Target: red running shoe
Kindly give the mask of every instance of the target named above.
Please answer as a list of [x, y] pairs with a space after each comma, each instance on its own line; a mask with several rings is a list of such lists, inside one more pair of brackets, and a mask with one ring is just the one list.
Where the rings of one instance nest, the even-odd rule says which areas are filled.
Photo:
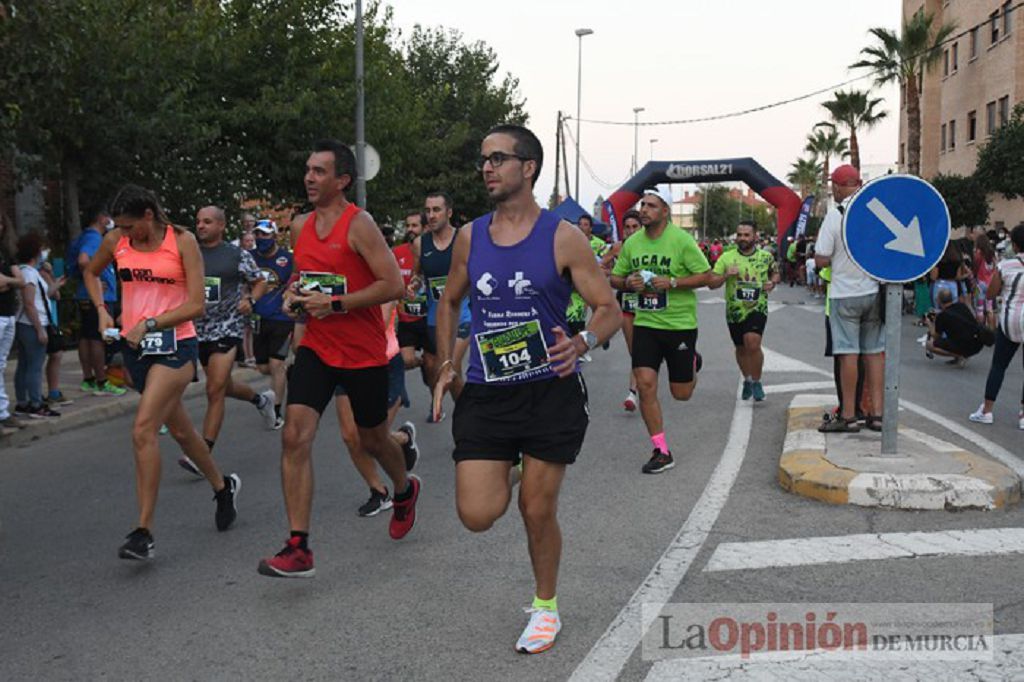
[[416, 514], [416, 504], [421, 486], [421, 480], [415, 475], [411, 474], [407, 477], [412, 488], [412, 495], [404, 501], [398, 501], [397, 496], [393, 497], [393, 513], [389, 527], [389, 533], [392, 539], [399, 540], [406, 536], [414, 526]]
[[284, 548], [273, 557], [261, 560], [257, 571], [263, 575], [272, 577], [295, 578], [312, 578], [315, 574], [315, 569], [313, 565], [313, 555], [311, 550], [299, 547], [300, 538], [292, 536], [287, 542]]

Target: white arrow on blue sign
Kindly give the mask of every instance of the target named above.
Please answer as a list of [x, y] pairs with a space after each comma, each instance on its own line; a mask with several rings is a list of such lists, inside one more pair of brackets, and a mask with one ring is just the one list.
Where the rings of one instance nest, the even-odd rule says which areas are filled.
[[852, 260], [870, 276], [884, 282], [906, 282], [914, 280], [929, 272], [940, 260], [948, 244], [951, 224], [948, 208], [940, 193], [929, 183], [915, 176], [899, 174], [884, 176], [868, 183], [853, 196], [844, 213], [842, 227], [844, 240]]

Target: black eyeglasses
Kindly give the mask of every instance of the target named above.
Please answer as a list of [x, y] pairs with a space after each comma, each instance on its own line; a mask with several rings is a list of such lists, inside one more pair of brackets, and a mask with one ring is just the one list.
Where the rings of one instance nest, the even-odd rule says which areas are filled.
[[509, 159], [517, 159], [521, 161], [532, 160], [530, 157], [525, 157], [513, 154], [497, 151], [487, 156], [482, 156], [478, 158], [475, 165], [478, 171], [482, 171], [487, 162], [491, 163], [492, 168], [500, 168], [504, 162]]

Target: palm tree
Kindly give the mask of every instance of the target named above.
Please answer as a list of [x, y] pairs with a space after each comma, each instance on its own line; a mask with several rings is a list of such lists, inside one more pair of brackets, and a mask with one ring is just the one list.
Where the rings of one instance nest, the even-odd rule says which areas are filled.
[[849, 147], [851, 164], [860, 171], [860, 158], [857, 134], [858, 129], [864, 130], [872, 128], [888, 115], [886, 111], [875, 111], [875, 107], [884, 101], [880, 98], [870, 98], [869, 93], [865, 91], [852, 90], [849, 92], [835, 91], [833, 100], [825, 102], [821, 105], [828, 110], [832, 119], [832, 123], [823, 123], [818, 125], [829, 125], [836, 124], [844, 126], [849, 131]]
[[907, 170], [914, 175], [920, 175], [920, 145], [921, 131], [920, 108], [920, 84], [923, 80], [923, 73], [930, 70], [942, 56], [942, 46], [956, 29], [954, 23], [945, 24], [932, 31], [934, 15], [922, 11], [916, 13], [903, 23], [901, 36], [888, 29], [875, 27], [869, 31], [877, 40], [877, 44], [864, 48], [861, 52], [866, 58], [854, 64], [849, 68], [869, 68], [875, 72], [875, 84], [880, 85], [897, 82], [905, 96], [907, 119]]
[[845, 158], [849, 156], [848, 140], [840, 135], [839, 131], [833, 125], [817, 125], [808, 136], [808, 142], [804, 150], [811, 153], [816, 158], [821, 159], [822, 186], [827, 186], [829, 181], [830, 161], [831, 157]]
[[791, 164], [792, 170], [787, 175], [788, 181], [799, 188], [800, 192], [801, 198], [814, 194], [816, 195], [820, 186], [821, 170], [821, 165], [816, 157], [813, 156], [809, 158], [801, 157]]

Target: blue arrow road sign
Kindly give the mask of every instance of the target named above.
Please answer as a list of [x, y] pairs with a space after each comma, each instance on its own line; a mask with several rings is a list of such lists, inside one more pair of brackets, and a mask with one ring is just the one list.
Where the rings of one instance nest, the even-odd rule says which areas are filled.
[[850, 201], [843, 217], [843, 238], [852, 260], [869, 275], [883, 282], [905, 282], [914, 280], [929, 272], [940, 260], [948, 244], [951, 226], [949, 212], [944, 200], [934, 187], [918, 177], [903, 174], [884, 176], [868, 183]]

